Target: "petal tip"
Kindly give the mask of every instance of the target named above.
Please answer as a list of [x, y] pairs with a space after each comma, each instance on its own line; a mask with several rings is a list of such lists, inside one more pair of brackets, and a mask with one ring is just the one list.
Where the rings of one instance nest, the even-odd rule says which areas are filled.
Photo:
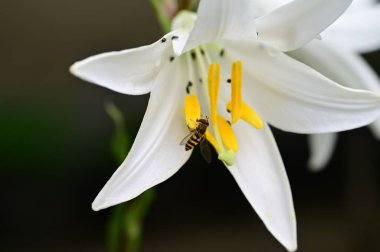
[[69, 71], [72, 75], [77, 76], [78, 76], [78, 74], [79, 62], [76, 62], [70, 66]]
[[285, 236], [280, 236], [282, 237], [275, 235], [272, 231], [272, 233], [277, 239], [286, 249], [287, 251], [292, 252], [296, 251], [298, 248], [297, 240], [297, 236], [295, 226], [294, 229], [290, 231], [291, 230], [287, 231], [290, 232]]
[[295, 243], [294, 245], [286, 247], [286, 249], [290, 252], [295, 252], [298, 248], [297, 244]]
[[94, 211], [98, 211], [103, 209], [105, 208], [101, 206], [103, 205], [99, 202], [98, 201], [96, 198], [91, 205], [92, 210]]
[[310, 172], [317, 173], [321, 171], [322, 169], [323, 171], [324, 166], [320, 164], [317, 164], [315, 161], [314, 163], [311, 159], [308, 164], [307, 167]]

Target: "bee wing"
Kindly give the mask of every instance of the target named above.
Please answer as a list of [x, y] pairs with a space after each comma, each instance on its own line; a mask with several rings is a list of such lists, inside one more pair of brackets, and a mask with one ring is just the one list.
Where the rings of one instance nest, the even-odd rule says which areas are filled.
[[180, 141], [180, 145], [185, 145], [192, 136], [196, 131], [193, 131], [191, 132], [183, 138], [181, 142]]
[[205, 137], [204, 137], [200, 143], [200, 150], [203, 157], [208, 164], [210, 164], [212, 160], [211, 150], [209, 145], [208, 142]]

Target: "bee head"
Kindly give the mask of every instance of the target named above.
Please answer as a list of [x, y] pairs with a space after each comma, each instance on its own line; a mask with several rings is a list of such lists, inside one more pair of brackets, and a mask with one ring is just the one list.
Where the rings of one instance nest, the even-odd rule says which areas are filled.
[[197, 119], [197, 122], [199, 122], [207, 126], [209, 126], [208, 117], [205, 118], [207, 119], [200, 118], [202, 119]]

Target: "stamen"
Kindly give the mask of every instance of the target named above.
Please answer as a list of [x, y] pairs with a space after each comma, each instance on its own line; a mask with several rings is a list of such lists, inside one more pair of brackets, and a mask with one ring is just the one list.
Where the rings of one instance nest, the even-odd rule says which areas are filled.
[[[220, 67], [219, 63], [211, 63], [211, 59], [209, 54], [206, 48], [203, 49], [205, 57], [202, 57], [202, 53], [201, 53], [199, 48], [195, 49], [195, 50], [199, 68], [199, 71], [205, 80], [208, 74], [208, 96], [205, 96], [209, 99], [210, 109], [211, 125], [210, 129], [213, 133], [213, 135], [209, 134], [212, 132], [205, 133], [208, 135], [207, 141], [211, 142], [218, 153], [218, 159], [225, 163], [227, 165], [231, 165], [234, 163], [235, 153], [233, 150], [226, 150], [224, 146], [220, 130], [219, 129], [217, 115], [217, 103], [219, 94], [220, 78]], [[202, 85], [202, 88], [206, 94], [207, 93], [207, 89], [206, 85]], [[207, 74], [207, 72], [206, 65], [209, 65], [209, 70]], [[223, 130], [224, 133], [227, 130]], [[215, 141], [212, 143], [213, 139]]]
[[231, 104], [232, 102], [231, 111], [232, 123], [236, 123], [239, 119], [241, 117], [242, 109], [242, 62], [241, 61], [237, 61], [232, 64], [231, 82]]
[[[245, 121], [252, 125], [254, 127], [258, 129], [260, 129], [264, 127], [264, 124], [262, 120], [258, 114], [250, 107], [246, 103], [242, 103], [242, 107], [241, 118]], [[227, 105], [227, 111], [231, 110], [231, 103], [230, 101]]]
[[232, 128], [231, 126], [222, 116], [218, 115], [217, 119], [218, 121], [218, 125], [220, 134], [222, 138], [223, 144], [228, 148], [226, 149], [232, 150], [235, 152], [239, 151], [238, 150], [238, 143]]
[[217, 104], [219, 92], [220, 78], [220, 65], [217, 63], [212, 63], [209, 68], [208, 79], [209, 94], [210, 100], [211, 121], [213, 124], [216, 123], [217, 117]]
[[205, 136], [208, 142], [214, 147], [217, 152], [219, 152], [219, 147], [216, 140], [210, 132], [208, 128], [205, 134]]
[[196, 128], [197, 126], [197, 119], [201, 118], [201, 110], [200, 105], [198, 99], [196, 95], [189, 95], [185, 97], [184, 105], [184, 109], [185, 117], [188, 128], [192, 130]]

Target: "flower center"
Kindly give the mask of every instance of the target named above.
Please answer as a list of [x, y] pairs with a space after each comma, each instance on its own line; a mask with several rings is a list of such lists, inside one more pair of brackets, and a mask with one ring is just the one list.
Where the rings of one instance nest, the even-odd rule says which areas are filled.
[[[231, 78], [227, 80], [231, 83], [231, 99], [223, 97], [228, 112], [231, 112], [231, 118], [232, 124], [220, 114], [218, 112], [219, 95], [221, 74], [220, 71], [220, 63], [212, 62], [206, 48], [200, 47], [187, 54], [190, 80], [186, 88], [188, 95], [185, 97], [184, 106], [185, 119], [190, 132], [196, 133], [198, 138], [206, 138], [209, 143], [214, 147], [218, 154], [218, 159], [231, 166], [234, 162], [235, 156], [239, 149], [237, 140], [232, 125], [242, 119], [258, 129], [262, 128], [264, 124], [260, 117], [253, 109], [243, 102], [242, 95], [243, 74], [242, 73], [243, 65], [241, 61], [237, 61], [232, 63]], [[198, 74], [204, 78], [199, 78], [199, 89], [192, 85], [196, 83], [195, 78], [195, 72], [192, 62], [195, 58], [198, 68]], [[208, 124], [208, 117], [202, 117], [202, 107], [204, 113], [209, 114], [210, 118], [210, 127]], [[201, 125], [203, 135], [197, 132]], [[203, 130], [207, 121], [207, 131]], [[207, 79], [207, 86], [202, 81]], [[207, 71], [206, 65], [209, 66]], [[206, 102], [199, 102], [199, 100], [204, 101]]]

